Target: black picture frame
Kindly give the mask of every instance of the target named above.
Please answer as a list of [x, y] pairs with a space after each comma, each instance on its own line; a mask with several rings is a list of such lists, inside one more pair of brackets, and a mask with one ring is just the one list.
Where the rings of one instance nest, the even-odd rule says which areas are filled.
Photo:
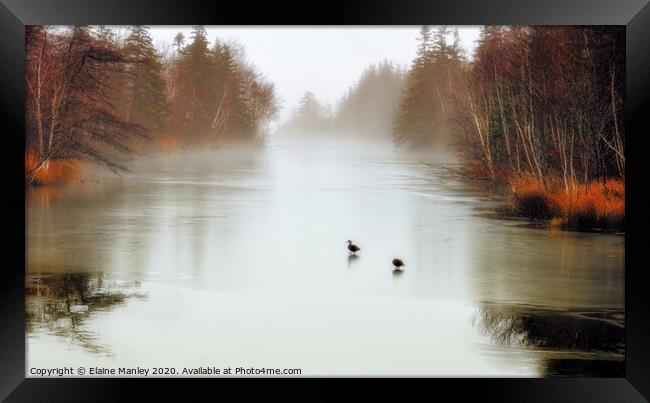
[[[187, 400], [189, 395], [198, 390], [205, 391], [204, 400], [214, 400], [231, 391], [244, 400], [252, 394], [276, 395], [285, 400], [305, 401], [350, 398], [368, 400], [373, 397], [405, 399], [417, 393], [424, 397], [451, 396], [455, 399], [469, 397], [498, 401], [585, 401], [645, 401], [650, 398], [650, 300], [648, 267], [645, 260], [646, 232], [650, 225], [650, 198], [647, 191], [648, 164], [644, 161], [650, 135], [647, 122], [650, 109], [650, 7], [647, 0], [559, 0], [547, 1], [521, 0], [424, 2], [415, 0], [366, 0], [349, 3], [339, 1], [294, 3], [213, 1], [83, 0], [0, 0], [0, 42], [2, 46], [0, 69], [0, 112], [2, 116], [4, 192], [0, 198], [5, 235], [3, 267], [4, 277], [0, 284], [0, 310], [3, 321], [0, 333], [0, 399], [18, 402], [53, 401], [135, 401], [149, 398], [152, 390], [162, 391], [164, 400]], [[25, 237], [24, 160], [24, 106], [24, 25], [47, 24], [246, 25], [416, 25], [420, 24], [443, 25], [626, 25], [626, 248], [625, 289], [626, 319], [626, 358], [624, 378], [512, 379], [491, 378], [463, 379], [430, 378], [413, 380], [300, 378], [296, 379], [25, 379], [25, 316], [24, 303]]]

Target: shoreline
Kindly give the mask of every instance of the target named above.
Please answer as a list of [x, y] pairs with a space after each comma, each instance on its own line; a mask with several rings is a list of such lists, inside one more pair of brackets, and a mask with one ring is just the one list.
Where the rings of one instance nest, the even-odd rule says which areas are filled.
[[[625, 205], [625, 186], [623, 180], [616, 178], [609, 178], [602, 191], [598, 189], [602, 182], [596, 181], [587, 184], [581, 183], [569, 192], [549, 186], [545, 188], [535, 180], [525, 176], [518, 179], [493, 180], [486, 176], [473, 175], [465, 164], [459, 169], [448, 170], [466, 179], [480, 184], [487, 192], [504, 197], [506, 205], [496, 209], [495, 214], [500, 219], [518, 219], [525, 220], [533, 226], [548, 230], [625, 235], [624, 223], [625, 219], [624, 209]], [[421, 161], [425, 165], [432, 166]]]
[[[610, 179], [601, 187], [602, 182], [592, 182], [588, 184], [578, 184], [568, 192], [549, 185], [545, 187], [533, 178], [525, 175], [514, 179], [493, 180], [483, 175], [478, 175], [462, 162], [459, 168], [448, 167], [443, 164], [433, 164], [419, 160], [419, 163], [430, 167], [443, 168], [464, 179], [480, 184], [487, 192], [504, 197], [506, 205], [495, 209], [496, 217], [500, 219], [525, 219], [531, 226], [547, 230], [558, 230], [578, 232], [625, 235], [624, 224], [624, 182], [619, 179]], [[99, 178], [95, 175], [88, 176], [87, 168], [92, 165], [80, 159], [70, 160], [51, 161], [43, 177], [36, 180], [31, 183], [25, 182], [25, 190], [86, 183], [100, 183]], [[162, 147], [156, 147], [157, 152], [170, 152]]]

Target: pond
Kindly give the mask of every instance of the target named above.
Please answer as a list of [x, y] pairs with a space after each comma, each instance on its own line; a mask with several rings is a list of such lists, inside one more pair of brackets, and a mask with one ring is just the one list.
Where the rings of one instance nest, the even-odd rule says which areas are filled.
[[[134, 160], [129, 174], [120, 179], [102, 174], [86, 183], [28, 190], [26, 223], [27, 369], [73, 366], [112, 368], [173, 368], [179, 376], [184, 368], [210, 367], [299, 369], [302, 376], [412, 375], [425, 376], [624, 376], [624, 235], [571, 232], [534, 228], [522, 221], [498, 219], [494, 213], [504, 200], [456, 174], [457, 163], [449, 157], [404, 152], [383, 145], [321, 140], [317, 141], [276, 141], [263, 148], [202, 149], [155, 154]], [[394, 274], [391, 260], [399, 256], [406, 264], [404, 272]], [[362, 249], [357, 256], [350, 256], [346, 249], [348, 238]]]

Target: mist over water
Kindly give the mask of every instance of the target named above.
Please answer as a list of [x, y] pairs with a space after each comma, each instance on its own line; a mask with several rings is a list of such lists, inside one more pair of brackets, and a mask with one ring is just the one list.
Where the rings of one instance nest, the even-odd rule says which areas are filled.
[[[534, 229], [520, 221], [496, 219], [494, 211], [504, 201], [453, 173], [458, 164], [452, 154], [395, 150], [392, 145], [319, 137], [309, 139], [275, 138], [265, 147], [188, 150], [150, 155], [134, 161], [131, 173], [121, 179], [100, 175], [98, 182], [29, 190], [27, 212], [28, 368], [70, 365], [133, 366], [248, 366], [272, 368], [301, 368], [303, 375], [352, 375], [533, 376], [588, 374], [614, 377], [623, 372], [624, 236]], [[404, 273], [393, 274], [391, 260], [398, 256], [407, 264]], [[349, 256], [345, 248], [348, 238], [362, 248], [357, 256]], [[576, 328], [593, 341], [587, 344], [575, 338]]]

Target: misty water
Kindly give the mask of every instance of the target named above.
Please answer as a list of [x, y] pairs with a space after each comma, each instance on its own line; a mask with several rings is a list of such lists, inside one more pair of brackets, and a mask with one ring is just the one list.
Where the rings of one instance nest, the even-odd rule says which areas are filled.
[[[103, 173], [80, 184], [28, 190], [26, 223], [27, 369], [68, 366], [127, 367], [195, 367], [300, 368], [303, 375], [558, 376], [585, 375], [622, 376], [624, 359], [624, 235], [547, 230], [521, 220], [501, 219], [495, 213], [505, 200], [455, 173], [458, 164], [448, 157], [406, 153], [389, 146], [320, 141], [302, 142], [275, 141], [265, 148], [180, 151], [139, 158], [129, 164], [132, 172], [120, 179]], [[392, 258], [400, 257], [407, 263], [403, 273], [393, 273]], [[362, 248], [357, 256], [349, 256], [346, 249], [348, 238]]]

